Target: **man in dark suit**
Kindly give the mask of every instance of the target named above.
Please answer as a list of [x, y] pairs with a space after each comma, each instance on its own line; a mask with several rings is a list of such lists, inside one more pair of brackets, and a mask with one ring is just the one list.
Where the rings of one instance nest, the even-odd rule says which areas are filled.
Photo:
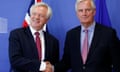
[[75, 28], [74, 28], [67, 32], [67, 34], [65, 42], [64, 53], [61, 61], [55, 67], [55, 71], [58, 72], [65, 72], [69, 69], [71, 68], [71, 71], [74, 72], [112, 72], [112, 67], [114, 68], [115, 72], [120, 72], [119, 69], [119, 64], [118, 62], [120, 53], [119, 55], [119, 51], [120, 52], [117, 46], [118, 46], [118, 39], [117, 37], [114, 29], [104, 26], [96, 22], [95, 22], [94, 18], [96, 10], [96, 8], [94, 2], [91, 0], [77, 0], [76, 5], [76, 12], [79, 19], [82, 25]]
[[[42, 3], [38, 3], [32, 6], [30, 10], [30, 25], [28, 27], [24, 28], [14, 29], [16, 30], [11, 31], [9, 38], [9, 56], [11, 65], [14, 71], [15, 72], [37, 72], [42, 71], [47, 72], [51, 70], [52, 70], [53, 65], [54, 65], [58, 62], [59, 58], [59, 47], [58, 40], [47, 32], [43, 31], [43, 26], [46, 24], [50, 17], [52, 13], [51, 9], [46, 3], [40, 2]], [[38, 39], [40, 43], [37, 42], [37, 37], [35, 34], [35, 32], [36, 32], [41, 35], [37, 36], [41, 39]], [[37, 47], [39, 47], [42, 49], [39, 53]], [[37, 43], [39, 44], [36, 44]]]

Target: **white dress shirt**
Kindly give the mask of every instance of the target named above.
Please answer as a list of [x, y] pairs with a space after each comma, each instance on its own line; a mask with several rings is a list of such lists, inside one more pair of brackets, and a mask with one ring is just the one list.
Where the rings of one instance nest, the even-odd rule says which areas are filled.
[[35, 32], [39, 32], [40, 34], [40, 36], [39, 36], [41, 40], [42, 53], [41, 64], [39, 70], [40, 71], [44, 71], [46, 68], [46, 64], [43, 60], [45, 59], [45, 43], [44, 34], [42, 30], [38, 31], [37, 31], [30, 26], [29, 26], [32, 34], [34, 38], [34, 41], [36, 37]]

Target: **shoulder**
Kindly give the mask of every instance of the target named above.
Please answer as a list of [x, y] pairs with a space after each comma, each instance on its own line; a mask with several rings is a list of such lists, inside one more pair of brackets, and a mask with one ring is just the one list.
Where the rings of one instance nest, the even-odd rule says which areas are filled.
[[105, 33], [109, 33], [116, 32], [114, 28], [110, 27], [97, 23], [96, 24], [96, 28], [99, 30], [103, 31]]
[[45, 32], [44, 30], [44, 34], [47, 39], [55, 40], [58, 41], [58, 39], [54, 36], [48, 32]]
[[101, 24], [96, 24], [95, 30], [95, 34], [98, 33], [101, 35], [99, 36], [109, 39], [117, 38], [117, 34], [115, 29], [114, 28], [105, 26]]
[[81, 27], [80, 26], [76, 26], [78, 27], [75, 27], [71, 29], [66, 33], [68, 34], [72, 34], [75, 33], [73, 34], [80, 32]]
[[11, 33], [19, 33], [25, 30], [27, 28], [24, 28], [20, 27], [22, 28], [18, 28], [11, 30], [10, 34]]
[[29, 28], [28, 27], [26, 28], [21, 28], [23, 27], [14, 29], [11, 31], [9, 36], [12, 37], [21, 37], [27, 34], [26, 32], [29, 32]]

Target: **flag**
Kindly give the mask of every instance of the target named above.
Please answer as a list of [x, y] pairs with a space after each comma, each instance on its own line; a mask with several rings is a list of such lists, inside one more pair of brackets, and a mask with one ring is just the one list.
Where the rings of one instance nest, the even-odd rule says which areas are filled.
[[29, 6], [28, 10], [25, 16], [25, 18], [23, 22], [23, 27], [27, 27], [28, 25], [29, 23], [30, 25], [30, 7], [34, 4], [38, 2], [41, 2], [43, 0], [31, 0], [31, 2]]
[[96, 8], [96, 13], [95, 20], [100, 23], [106, 26], [110, 27], [111, 25], [111, 24], [108, 12], [106, 4], [106, 0], [95, 0]]

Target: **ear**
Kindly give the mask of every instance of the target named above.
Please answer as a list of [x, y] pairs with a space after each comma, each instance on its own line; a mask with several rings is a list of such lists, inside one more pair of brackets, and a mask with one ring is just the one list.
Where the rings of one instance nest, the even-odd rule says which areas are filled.
[[96, 9], [93, 10], [93, 14], [95, 17], [96, 11]]

